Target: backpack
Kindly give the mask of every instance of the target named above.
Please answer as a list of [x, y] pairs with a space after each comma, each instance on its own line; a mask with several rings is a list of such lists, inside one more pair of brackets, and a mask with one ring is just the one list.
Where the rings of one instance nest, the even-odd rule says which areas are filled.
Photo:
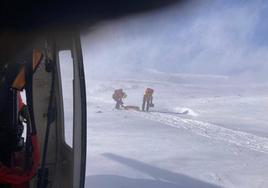
[[150, 88], [148, 88], [145, 90], [145, 94], [153, 94], [154, 90]]

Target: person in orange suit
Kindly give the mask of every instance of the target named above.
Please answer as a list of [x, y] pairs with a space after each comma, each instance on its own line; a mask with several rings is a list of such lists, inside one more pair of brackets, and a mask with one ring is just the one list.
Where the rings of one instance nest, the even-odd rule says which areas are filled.
[[123, 92], [123, 89], [116, 89], [113, 94], [112, 96], [113, 98], [116, 102], [115, 108], [117, 109], [121, 109], [119, 108], [123, 107], [123, 98], [126, 98], [127, 96], [125, 92]]
[[144, 93], [142, 107], [142, 111], [149, 111], [150, 106], [151, 107], [154, 107], [153, 100], [153, 96], [154, 90], [150, 88], [146, 88], [145, 92]]

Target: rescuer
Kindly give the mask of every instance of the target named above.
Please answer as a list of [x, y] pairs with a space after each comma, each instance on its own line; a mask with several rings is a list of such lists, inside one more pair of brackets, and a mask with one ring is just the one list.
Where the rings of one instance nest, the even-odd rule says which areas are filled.
[[154, 90], [150, 88], [146, 88], [145, 92], [144, 93], [142, 107], [142, 111], [149, 111], [150, 106], [151, 107], [154, 107], [153, 100], [153, 94]]
[[123, 92], [123, 89], [116, 89], [113, 94], [112, 96], [113, 98], [116, 102], [115, 108], [117, 109], [121, 109], [119, 108], [123, 107], [123, 98], [126, 98], [127, 96], [125, 92]]

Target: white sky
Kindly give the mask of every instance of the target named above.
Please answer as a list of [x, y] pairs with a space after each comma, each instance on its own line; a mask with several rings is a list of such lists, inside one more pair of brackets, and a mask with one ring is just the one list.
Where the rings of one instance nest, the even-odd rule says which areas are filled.
[[165, 72], [182, 73], [223, 75], [240, 77], [244, 80], [267, 81], [266, 73], [268, 70], [268, 38], [265, 36], [268, 23], [265, 21], [268, 16], [266, 12], [268, 3], [264, 1], [246, 1], [242, 0], [230, 1], [219, 1], [205, 0], [203, 1], [194, 1], [184, 6], [175, 6], [160, 10], [138, 15], [101, 23], [94, 27], [89, 28], [88, 32], [83, 38], [84, 59], [89, 71], [95, 74], [104, 74], [112, 72], [129, 71], [135, 72], [144, 69], [154, 69]]

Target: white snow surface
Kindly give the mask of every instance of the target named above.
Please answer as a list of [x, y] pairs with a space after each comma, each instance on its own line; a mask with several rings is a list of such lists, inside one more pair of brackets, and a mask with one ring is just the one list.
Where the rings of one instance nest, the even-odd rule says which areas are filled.
[[198, 114], [191, 109], [187, 108], [176, 107], [175, 106], [174, 111], [181, 114], [187, 114], [193, 116], [198, 116]]
[[[100, 80], [88, 78], [87, 83], [88, 127], [86, 179], [86, 187], [91, 188], [198, 188], [238, 187], [249, 188], [255, 187], [262, 188], [268, 187], [268, 181], [266, 177], [268, 173], [268, 118], [266, 114], [268, 110], [268, 85], [214, 85], [173, 83], [160, 81], [126, 79], [116, 80]], [[155, 88], [154, 101], [155, 107], [149, 112], [114, 110], [114, 102], [111, 96], [114, 89], [123, 88], [129, 97], [124, 101], [126, 105], [141, 106], [143, 92], [146, 87]]]

